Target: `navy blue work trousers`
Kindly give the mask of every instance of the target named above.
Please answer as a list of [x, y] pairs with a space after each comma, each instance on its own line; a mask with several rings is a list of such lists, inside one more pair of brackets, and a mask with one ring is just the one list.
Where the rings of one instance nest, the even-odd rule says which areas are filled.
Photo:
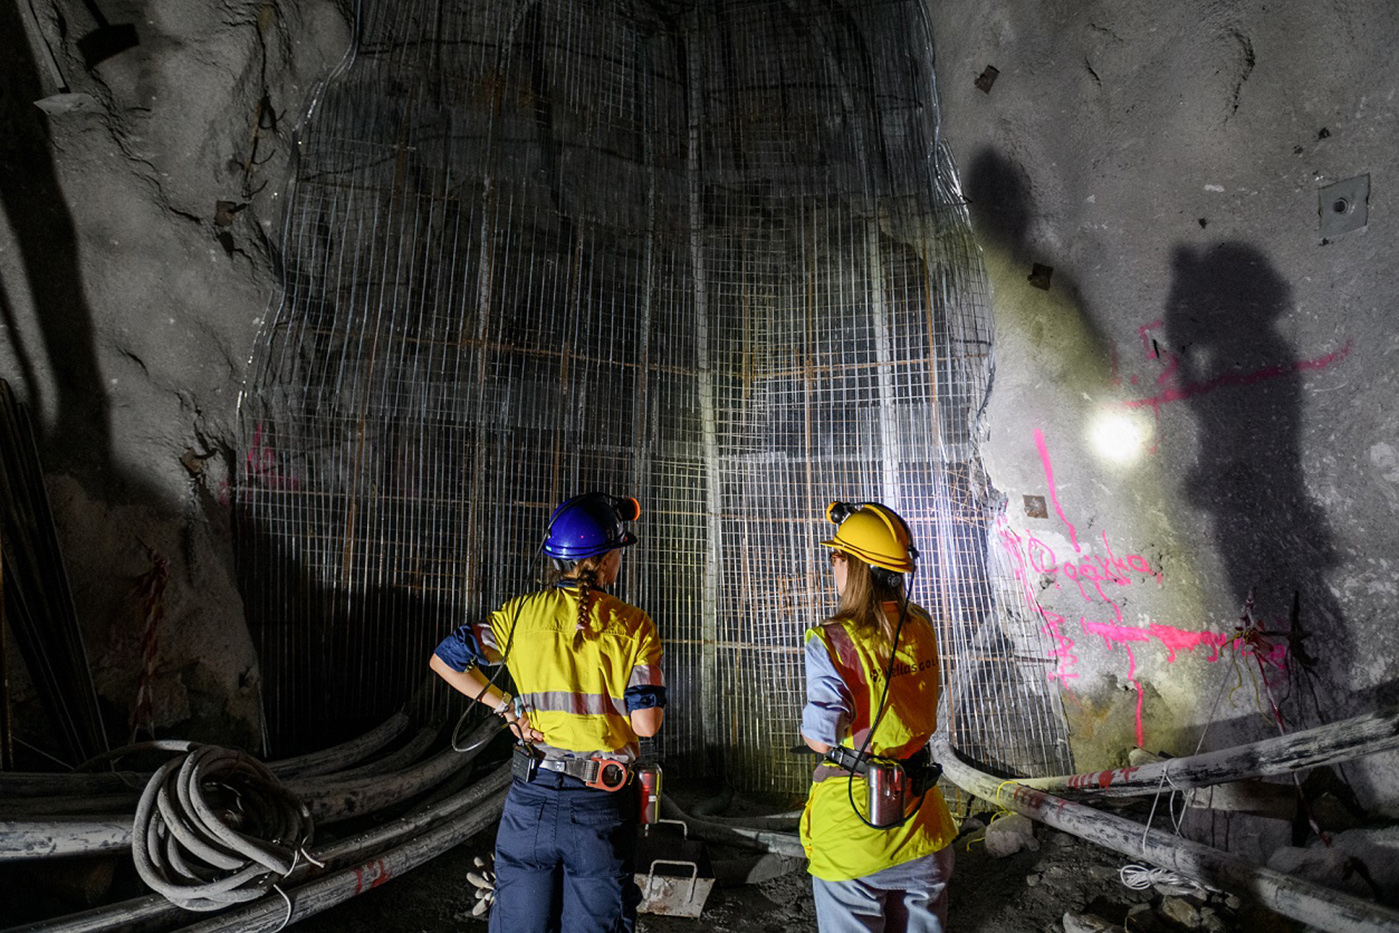
[[588, 788], [578, 779], [542, 769], [533, 783], [515, 780], [508, 792], [496, 840], [496, 899], [490, 910], [489, 933], [631, 933], [635, 929], [640, 893], [633, 876], [639, 804], [634, 783], [614, 792]]

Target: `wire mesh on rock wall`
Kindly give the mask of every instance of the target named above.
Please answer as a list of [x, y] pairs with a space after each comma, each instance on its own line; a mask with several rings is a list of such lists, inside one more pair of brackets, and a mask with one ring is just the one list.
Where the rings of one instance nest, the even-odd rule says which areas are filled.
[[[721, 771], [742, 789], [799, 789], [810, 776], [811, 756], [793, 754], [803, 698], [802, 631], [833, 609], [834, 594], [821, 548], [828, 500], [883, 500], [906, 516], [924, 553], [913, 594], [941, 623], [953, 741], [984, 760], [1029, 773], [1066, 770], [1067, 748], [1043, 664], [1020, 665], [1027, 637], [1048, 655], [1018, 587], [988, 566], [987, 529], [997, 503], [979, 469], [973, 428], [988, 388], [990, 340], [988, 292], [950, 159], [938, 142], [931, 38], [918, 2], [452, 2], [365, 2], [355, 63], [329, 85], [304, 129], [284, 233], [285, 291], [259, 337], [243, 403], [240, 563], [251, 624], [261, 652], [269, 731], [276, 744], [304, 748], [355, 732], [389, 712], [423, 682], [428, 654], [446, 632], [534, 583], [538, 542], [554, 504], [593, 487], [641, 499], [640, 543], [627, 552], [617, 594], [651, 613], [664, 637], [672, 704], [654, 750], [683, 772]], [[1006, 619], [1024, 629], [1007, 651]], [[432, 683], [432, 703], [445, 710], [445, 687]]]

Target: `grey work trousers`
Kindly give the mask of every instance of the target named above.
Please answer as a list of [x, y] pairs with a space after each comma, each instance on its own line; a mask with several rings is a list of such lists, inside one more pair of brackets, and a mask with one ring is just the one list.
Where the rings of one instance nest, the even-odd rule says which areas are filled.
[[953, 851], [950, 845], [929, 855], [854, 880], [833, 882], [813, 877], [813, 892], [820, 933], [943, 933], [946, 924], [947, 885], [953, 869]]

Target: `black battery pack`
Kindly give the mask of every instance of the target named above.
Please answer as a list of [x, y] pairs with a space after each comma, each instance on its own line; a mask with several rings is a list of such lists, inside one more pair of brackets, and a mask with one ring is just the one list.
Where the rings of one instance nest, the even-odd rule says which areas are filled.
[[511, 761], [512, 776], [516, 779], [527, 783], [534, 780], [538, 770], [538, 766], [543, 756], [536, 750], [516, 745], [513, 751]]

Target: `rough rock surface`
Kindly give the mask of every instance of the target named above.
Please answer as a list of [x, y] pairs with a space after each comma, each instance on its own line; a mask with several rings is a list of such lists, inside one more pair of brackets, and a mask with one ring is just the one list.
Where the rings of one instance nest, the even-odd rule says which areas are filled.
[[[1399, 246], [1390, 205], [1396, 164], [1399, 9], [1387, 2], [1284, 4], [1238, 0], [1009, 4], [929, 3], [937, 44], [942, 133], [954, 153], [993, 284], [997, 369], [983, 448], [992, 480], [1009, 498], [1006, 533], [1020, 537], [1020, 563], [1042, 606], [1038, 629], [1051, 637], [1080, 769], [1119, 766], [1133, 745], [1178, 755], [1268, 735], [1275, 699], [1291, 727], [1358, 714], [1399, 699], [1399, 632], [1391, 623], [1399, 523], [1395, 357], [1399, 352], [1388, 280]], [[1394, 753], [1348, 766], [1347, 776], [1366, 808], [1399, 814]], [[1344, 233], [1322, 232], [1339, 205], [1327, 186], [1369, 175], [1368, 204], [1350, 203], [1340, 216], [1369, 223]], [[1251, 605], [1255, 632], [1239, 632], [1244, 606]]]
[[[254, 335], [277, 283], [269, 233], [277, 222], [291, 148], [290, 128], [304, 111], [315, 86], [345, 54], [351, 34], [342, 8], [329, 0], [282, 3], [245, 0], [95, 4], [59, 1], [7, 4], [0, 11], [0, 137], [0, 307], [4, 311], [0, 372], [31, 410], [89, 658], [114, 738], [130, 730], [139, 672], [147, 666], [154, 689], [153, 726], [158, 734], [256, 747], [260, 731], [255, 664], [233, 575], [228, 486], [235, 465], [237, 400]], [[160, 560], [168, 564], [164, 613], [153, 660], [142, 657], [143, 613], [132, 602], [138, 579]], [[21, 678], [14, 699], [22, 715], [31, 701]]]

